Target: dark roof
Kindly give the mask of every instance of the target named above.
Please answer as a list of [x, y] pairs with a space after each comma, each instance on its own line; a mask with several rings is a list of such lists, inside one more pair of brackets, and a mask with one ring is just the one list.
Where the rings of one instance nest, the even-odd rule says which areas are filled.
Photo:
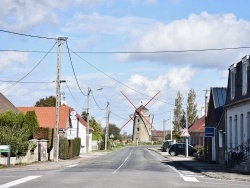
[[227, 88], [223, 87], [219, 88], [217, 87], [213, 87], [212, 89], [211, 87], [211, 92], [213, 100], [215, 112], [217, 120], [219, 120], [220, 119], [223, 112], [223, 106], [225, 105], [226, 101], [227, 92]]
[[3, 113], [7, 111], [12, 111], [16, 113], [17, 111], [18, 113], [18, 109], [4, 96], [1, 92], [0, 95], [0, 113]]
[[224, 105], [226, 101], [227, 92], [227, 88], [212, 88], [212, 92], [214, 100], [214, 107], [216, 108], [220, 108], [218, 107], [224, 106]]

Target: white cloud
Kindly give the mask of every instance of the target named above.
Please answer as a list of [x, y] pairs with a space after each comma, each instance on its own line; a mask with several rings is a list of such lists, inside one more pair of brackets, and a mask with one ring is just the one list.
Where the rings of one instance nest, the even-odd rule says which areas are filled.
[[58, 14], [60, 11], [64, 11], [70, 8], [74, 7], [81, 6], [86, 9], [86, 8], [96, 6], [104, 2], [104, 0], [46, 0], [41, 0], [37, 1], [27, 0], [2, 0], [0, 8], [0, 19], [2, 27], [7, 28], [13, 30], [23, 31], [27, 31], [33, 28], [39, 24], [41, 26], [49, 24], [55, 24], [59, 23], [59, 18]]
[[[152, 29], [143, 33], [140, 38], [134, 39], [128, 47], [129, 51], [163, 51], [199, 49], [221, 48], [228, 47], [232, 47], [249, 46], [250, 40], [248, 36], [250, 32], [250, 22], [243, 20], [238, 20], [234, 14], [229, 14], [211, 15], [206, 12], [202, 12], [200, 15], [192, 14], [186, 19], [176, 20], [167, 24], [163, 23], [156, 23]], [[147, 54], [127, 54], [122, 56], [122, 58], [128, 61], [140, 60], [154, 61], [168, 64], [183, 65], [191, 65], [195, 67], [210, 68], [224, 69], [234, 62], [239, 61], [235, 58], [239, 56], [239, 51], [235, 50], [228, 50], [226, 51], [194, 52], [184, 53], [169, 53]]]
[[27, 57], [28, 57], [27, 53], [23, 53], [9, 52], [4, 52], [0, 53], [0, 72], [1, 72], [6, 69], [12, 66], [14, 66], [14, 64], [20, 64], [20, 63], [22, 64], [26, 62], [27, 61]]
[[[172, 91], [170, 90], [176, 91], [167, 96], [171, 97], [175, 97], [176, 94], [178, 90], [186, 90], [190, 87], [188, 87], [188, 83], [194, 76], [195, 72], [189, 67], [184, 67], [182, 68], [171, 68], [166, 74], [158, 76], [157, 78], [153, 79], [151, 79], [142, 75], [132, 75], [128, 81], [126, 82], [132, 89], [133, 87], [136, 91], [128, 89], [127, 88], [124, 92], [128, 95], [129, 98], [135, 96], [141, 96], [143, 104], [147, 103], [149, 99], [148, 95], [152, 97], [159, 91], [167, 91], [165, 90]], [[165, 104], [160, 101], [155, 101], [155, 102], [152, 107], [156, 109]], [[144, 96], [135, 91], [140, 92], [146, 95]], [[170, 96], [170, 95], [174, 95], [175, 96]]]
[[63, 30], [68, 31], [66, 32], [80, 33], [85, 32], [93, 34], [97, 34], [118, 35], [122, 35], [137, 36], [141, 35], [144, 31], [149, 29], [151, 24], [152, 25], [155, 21], [154, 20], [136, 17], [132, 16], [124, 17], [117, 18], [117, 17], [99, 15], [98, 13], [93, 13], [89, 15], [85, 15], [80, 13], [76, 13], [73, 18], [67, 23], [65, 28]]

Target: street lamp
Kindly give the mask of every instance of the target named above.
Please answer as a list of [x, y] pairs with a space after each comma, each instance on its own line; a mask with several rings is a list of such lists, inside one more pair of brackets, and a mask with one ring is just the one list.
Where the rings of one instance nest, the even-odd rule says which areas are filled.
[[[93, 91], [89, 88], [91, 87], [88, 87], [87, 102], [87, 124], [86, 139], [86, 153], [89, 153], [89, 144], [90, 146], [89, 141], [89, 128], [90, 130], [89, 125], [89, 108], [90, 96], [90, 92], [91, 92]], [[95, 89], [98, 91], [102, 90], [104, 88], [97, 88], [99, 89]]]

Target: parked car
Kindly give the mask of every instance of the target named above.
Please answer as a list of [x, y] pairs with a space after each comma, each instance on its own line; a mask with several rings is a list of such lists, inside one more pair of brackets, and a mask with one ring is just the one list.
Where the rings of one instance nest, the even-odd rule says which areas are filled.
[[167, 140], [163, 142], [162, 146], [162, 150], [163, 152], [167, 152], [173, 143], [173, 141], [171, 140]]
[[[185, 143], [175, 143], [177, 144], [173, 144], [169, 149], [169, 151], [168, 151], [171, 156], [184, 155], [185, 155], [185, 147], [186, 149], [185, 145], [186, 147]], [[191, 156], [195, 156], [197, 152], [197, 151], [193, 146], [189, 144], [188, 147], [188, 155]]]

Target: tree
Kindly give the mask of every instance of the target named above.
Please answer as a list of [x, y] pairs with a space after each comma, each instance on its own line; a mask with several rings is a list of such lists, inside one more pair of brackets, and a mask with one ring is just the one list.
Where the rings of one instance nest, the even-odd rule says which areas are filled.
[[187, 108], [188, 122], [188, 126], [192, 125], [196, 120], [197, 122], [198, 117], [197, 114], [197, 104], [195, 100], [196, 100], [196, 94], [194, 90], [192, 89], [191, 89], [188, 94], [187, 103], [188, 104]]
[[184, 115], [182, 107], [183, 97], [179, 90], [178, 92], [177, 94], [177, 98], [175, 100], [174, 118], [173, 122], [174, 126], [174, 131], [178, 133], [180, 132], [183, 126], [183, 115]]
[[[92, 134], [92, 139], [95, 140], [101, 140], [102, 138], [103, 133], [103, 129], [101, 128], [100, 123], [97, 122], [94, 117], [91, 117], [89, 120], [89, 126], [94, 129], [93, 133]], [[81, 115], [81, 116], [87, 123], [87, 112], [85, 111], [83, 111]]]
[[51, 96], [49, 97], [43, 98], [36, 102], [35, 107], [55, 107], [56, 105], [56, 98], [55, 96]]
[[30, 139], [33, 138], [33, 134], [36, 127], [39, 127], [39, 125], [35, 111], [28, 111], [25, 116], [24, 119], [24, 124], [23, 122], [24, 127], [28, 129], [30, 134]]
[[91, 117], [90, 121], [89, 119], [90, 128], [91, 126], [94, 130], [92, 134], [92, 139], [95, 140], [100, 140], [102, 139], [103, 131], [102, 126], [101, 128], [100, 123], [97, 122], [94, 117]]
[[[122, 138], [122, 136], [120, 134], [120, 128], [119, 128], [114, 124], [109, 124], [109, 136], [112, 135], [114, 136], [113, 140], [121, 140]], [[103, 130], [106, 131], [106, 128]]]
[[11, 145], [11, 156], [13, 156], [24, 155], [28, 149], [29, 145], [29, 138], [30, 134], [28, 129], [24, 126], [23, 126], [25, 115], [21, 113], [19, 113], [15, 114], [14, 112], [10, 111], [9, 111], [2, 114], [0, 114], [0, 141], [1, 145]]

